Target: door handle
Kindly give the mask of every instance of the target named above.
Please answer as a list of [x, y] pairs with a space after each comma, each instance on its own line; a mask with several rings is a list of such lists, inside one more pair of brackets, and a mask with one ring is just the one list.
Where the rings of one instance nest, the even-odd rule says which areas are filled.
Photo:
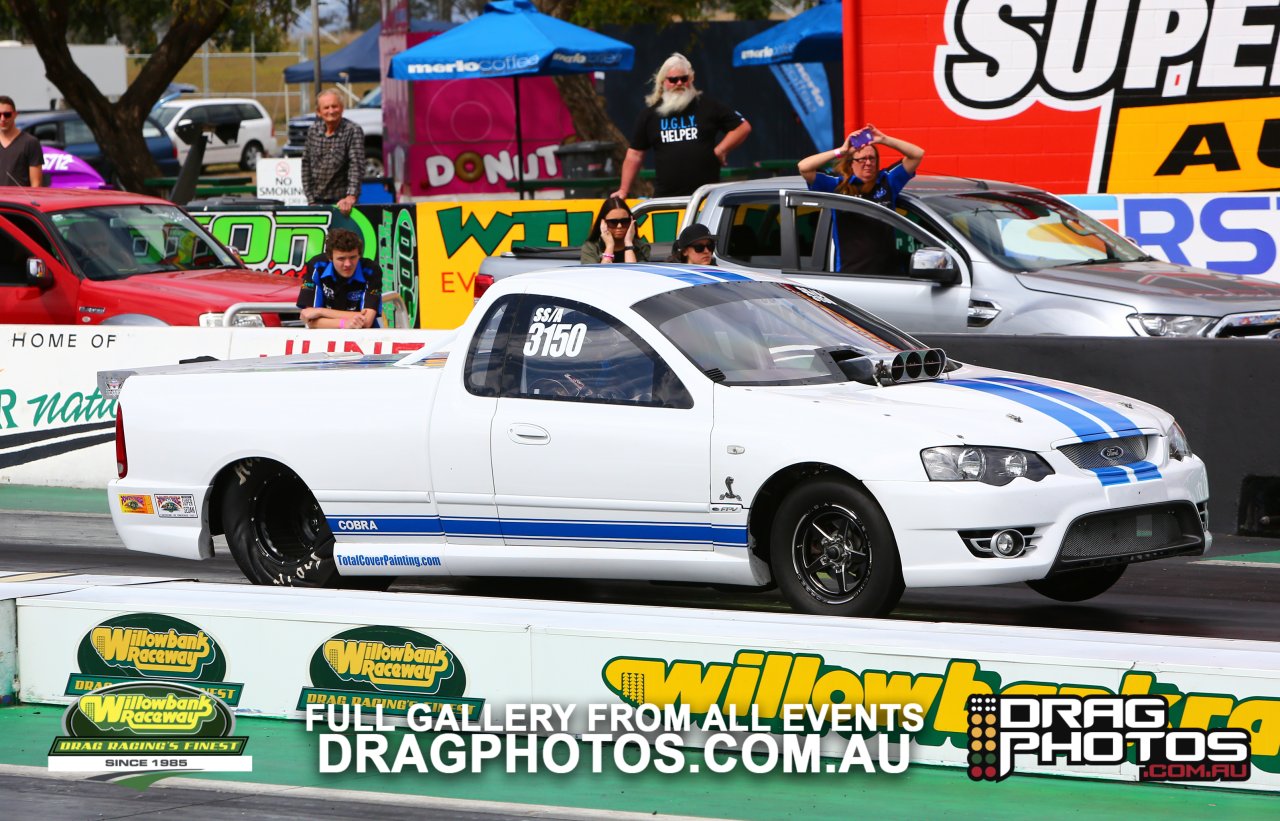
[[510, 439], [517, 444], [536, 445], [544, 445], [550, 442], [549, 432], [540, 426], [526, 423], [513, 423], [508, 428], [507, 432]]

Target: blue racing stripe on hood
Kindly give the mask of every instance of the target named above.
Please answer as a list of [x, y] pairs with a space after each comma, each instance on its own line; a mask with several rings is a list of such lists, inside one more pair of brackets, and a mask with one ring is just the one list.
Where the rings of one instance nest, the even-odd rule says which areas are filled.
[[1130, 435], [1138, 430], [1137, 424], [1118, 411], [1082, 395], [1054, 386], [1045, 385], [1019, 379], [1004, 377], [990, 377], [983, 380], [1005, 384], [1035, 392], [1071, 405], [1082, 411], [1095, 417], [1119, 435]]
[[1059, 421], [1084, 441], [1096, 438], [1113, 438], [1114, 434], [1101, 426], [1099, 422], [1081, 413], [1036, 393], [997, 383], [971, 379], [952, 379], [942, 384], [966, 388], [1001, 397], [1033, 409]]
[[674, 279], [690, 285], [701, 285], [722, 282], [747, 281], [755, 281], [752, 277], [735, 272], [718, 270], [713, 268], [692, 269], [685, 267], [678, 267], [674, 264], [670, 266], [637, 264], [629, 265], [632, 269], [661, 276], [670, 279]]

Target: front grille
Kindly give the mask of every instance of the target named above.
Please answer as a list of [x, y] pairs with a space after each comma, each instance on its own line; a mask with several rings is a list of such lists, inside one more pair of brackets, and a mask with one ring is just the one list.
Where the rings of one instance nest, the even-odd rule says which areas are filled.
[[1076, 520], [1068, 529], [1060, 549], [1056, 569], [1136, 562], [1182, 554], [1201, 554], [1204, 549], [1204, 535], [1198, 510], [1190, 503], [1174, 503], [1131, 508], [1089, 515]]
[[1243, 337], [1264, 338], [1280, 332], [1280, 313], [1275, 311], [1253, 314], [1240, 314], [1226, 317], [1215, 326], [1210, 332], [1210, 336], [1221, 338], [1239, 338]]
[[[1059, 450], [1077, 466], [1084, 469], [1091, 469], [1123, 465], [1145, 460], [1148, 448], [1147, 438], [1144, 434], [1126, 437], [1093, 441], [1062, 446]], [[1120, 453], [1114, 453], [1117, 448]]]
[[300, 124], [290, 124], [288, 128], [288, 142], [292, 145], [304, 145], [307, 133], [311, 126], [311, 122], [304, 125]]

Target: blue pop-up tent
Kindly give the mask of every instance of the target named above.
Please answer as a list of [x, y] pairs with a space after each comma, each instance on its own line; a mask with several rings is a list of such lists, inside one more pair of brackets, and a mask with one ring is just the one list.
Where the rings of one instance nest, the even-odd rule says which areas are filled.
[[[483, 14], [451, 30], [391, 57], [389, 77], [400, 80], [438, 80], [513, 77], [517, 150], [517, 157], [523, 156], [520, 116], [519, 77], [582, 73], [613, 70], [631, 70], [635, 49], [629, 44], [539, 12], [529, 0], [495, 0], [488, 3]], [[523, 184], [523, 162], [518, 159], [516, 165], [518, 177]]]
[[[381, 26], [378, 22], [345, 47], [322, 57], [320, 62], [321, 70], [320, 78], [322, 82], [377, 83], [381, 78], [379, 55], [379, 39]], [[314, 60], [287, 67], [284, 71], [285, 83], [308, 83], [314, 81]]]
[[735, 47], [733, 61], [735, 67], [768, 66], [783, 89], [819, 151], [831, 143], [833, 126], [829, 87], [823, 63], [841, 61], [843, 56], [843, 14], [840, 0], [820, 0], [820, 4], [792, 18], [741, 42]]

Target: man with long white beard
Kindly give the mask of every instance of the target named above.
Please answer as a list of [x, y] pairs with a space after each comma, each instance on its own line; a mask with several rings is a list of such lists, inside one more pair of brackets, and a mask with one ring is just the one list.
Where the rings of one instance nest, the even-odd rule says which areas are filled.
[[694, 85], [694, 73], [688, 58], [674, 52], [653, 75], [653, 91], [646, 98], [647, 107], [637, 123], [622, 169], [620, 188], [612, 195], [625, 199], [641, 167], [645, 152], [652, 148], [655, 152], [656, 179], [654, 196], [676, 196], [692, 194], [699, 186], [719, 181], [720, 168], [727, 163], [727, 155], [745, 140], [751, 129], [750, 124], [736, 111], [698, 91]]

